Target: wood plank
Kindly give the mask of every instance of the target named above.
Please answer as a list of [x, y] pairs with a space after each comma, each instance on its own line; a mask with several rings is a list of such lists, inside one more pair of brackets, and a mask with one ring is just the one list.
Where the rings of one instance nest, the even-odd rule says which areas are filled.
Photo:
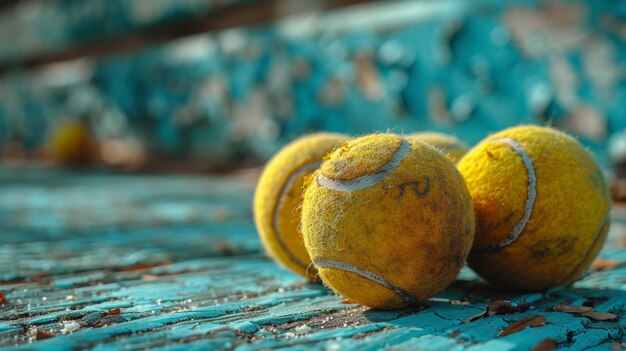
[[[208, 177], [114, 175], [0, 168], [0, 291], [5, 301], [0, 304], [0, 348], [15, 350], [115, 349], [138, 350], [148, 348], [162, 350], [213, 349], [261, 350], [270, 348], [328, 350], [420, 349], [453, 350], [501, 349], [526, 351], [546, 339], [553, 339], [557, 346], [578, 349], [597, 346], [606, 348], [623, 339], [626, 322], [626, 265], [614, 265], [590, 273], [571, 287], [553, 289], [543, 294], [501, 291], [480, 281], [469, 269], [464, 269], [455, 283], [422, 307], [398, 311], [377, 311], [346, 302], [321, 285], [310, 284], [264, 257], [252, 221], [251, 208], [252, 184], [229, 179]], [[624, 211], [615, 211], [610, 239], [600, 258], [608, 262], [626, 262]], [[589, 305], [596, 311], [617, 314], [617, 321], [596, 321], [576, 313], [555, 312], [552, 306], [565, 304], [573, 306]], [[468, 322], [468, 318], [484, 310], [490, 302], [504, 299], [524, 308], [509, 314], [487, 316]], [[536, 314], [546, 318], [546, 324], [498, 337], [500, 332], [516, 322]]]

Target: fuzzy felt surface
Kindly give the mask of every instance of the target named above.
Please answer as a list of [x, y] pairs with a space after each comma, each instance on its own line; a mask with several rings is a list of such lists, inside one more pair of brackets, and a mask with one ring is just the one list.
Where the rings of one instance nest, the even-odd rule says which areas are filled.
[[407, 136], [409, 138], [414, 138], [433, 147], [438, 150], [454, 163], [456, 164], [467, 152], [468, 148], [466, 144], [454, 136], [436, 132], [421, 132], [417, 133], [414, 133]]
[[[452, 282], [463, 265], [471, 246], [475, 227], [472, 203], [463, 179], [452, 163], [433, 148], [414, 139], [405, 139], [398, 135], [380, 134], [352, 140], [332, 153], [319, 171], [311, 176], [309, 185], [305, 192], [302, 213], [302, 230], [305, 244], [324, 282], [338, 293], [357, 303], [378, 308], [391, 309], [403, 307], [415, 301], [423, 301], [442, 290]], [[331, 177], [345, 175], [357, 169], [363, 171], [352, 175], [360, 177], [352, 180], [337, 180]], [[328, 262], [339, 262], [343, 267]], [[333, 184], [331, 188], [323, 184]]]
[[[607, 184], [598, 166], [590, 153], [571, 137], [554, 129], [534, 126], [519, 126], [491, 135], [471, 150], [458, 164], [458, 168], [465, 178], [473, 200], [476, 213], [477, 228], [474, 248], [469, 259], [469, 265], [484, 278], [492, 282], [509, 288], [538, 290], [569, 283], [578, 277], [590, 264], [602, 247], [609, 226], [608, 215], [611, 205]], [[516, 225], [519, 232], [513, 235]]]
[[262, 242], [268, 254], [281, 264], [302, 275], [306, 276], [308, 267], [311, 262], [303, 243], [299, 229], [300, 217], [300, 204], [302, 200], [303, 184], [305, 176], [316, 170], [326, 154], [348, 139], [345, 135], [329, 133], [318, 133], [299, 138], [283, 148], [268, 162], [259, 180], [254, 199], [254, 218]]

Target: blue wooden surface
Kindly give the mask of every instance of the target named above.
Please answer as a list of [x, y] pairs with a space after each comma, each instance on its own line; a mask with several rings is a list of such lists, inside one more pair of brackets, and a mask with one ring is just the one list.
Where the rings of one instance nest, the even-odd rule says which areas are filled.
[[[0, 169], [0, 289], [5, 301], [0, 306], [0, 348], [23, 350], [60, 350], [90, 348], [101, 350], [136, 350], [150, 348], [165, 350], [213, 349], [261, 350], [265, 349], [370, 350], [385, 348], [396, 350], [528, 350], [546, 338], [553, 339], [561, 349], [575, 350], [588, 348], [602, 350], [621, 347], [626, 323], [626, 235], [626, 218], [619, 207], [615, 212], [609, 241], [601, 255], [603, 270], [596, 269], [571, 287], [554, 289], [544, 294], [501, 291], [480, 281], [471, 271], [465, 268], [452, 286], [420, 308], [391, 312], [370, 310], [339, 298], [320, 285], [311, 284], [265, 259], [254, 228], [251, 212], [252, 182], [206, 177], [158, 176], [133, 176], [65, 173], [47, 170]], [[505, 299], [516, 305], [530, 303], [528, 311], [484, 317], [468, 323], [464, 320], [484, 310], [490, 302]], [[589, 305], [596, 311], [618, 314], [617, 321], [596, 321], [576, 314], [553, 311], [556, 304]], [[547, 324], [501, 337], [497, 335], [511, 324], [531, 315], [544, 315]]]

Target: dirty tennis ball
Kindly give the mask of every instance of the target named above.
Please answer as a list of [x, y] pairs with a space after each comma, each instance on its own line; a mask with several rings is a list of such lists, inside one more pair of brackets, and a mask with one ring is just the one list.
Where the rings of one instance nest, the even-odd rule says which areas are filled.
[[454, 163], [456, 163], [466, 154], [468, 149], [466, 144], [457, 138], [453, 136], [442, 133], [434, 132], [420, 132], [416, 133], [412, 133], [406, 137], [410, 138], [414, 138], [433, 147], [438, 150]]
[[423, 302], [446, 287], [452, 282], [463, 265], [471, 247], [475, 226], [474, 215], [470, 196], [463, 179], [453, 164], [435, 149], [414, 139], [391, 134], [374, 134], [349, 141], [331, 153], [318, 171], [308, 177], [302, 209], [302, 232], [305, 244], [323, 282], [336, 292], [359, 304], [382, 309], [396, 309]]
[[468, 261], [469, 266], [488, 281], [509, 288], [528, 290], [540, 290], [573, 282], [587, 269], [602, 247], [609, 227], [609, 212], [611, 204], [607, 185], [599, 167], [590, 154], [573, 138], [554, 129], [536, 126], [519, 126], [491, 135], [476, 146], [458, 163], [458, 169], [464, 176], [473, 199], [476, 215], [477, 226], [475, 242]]
[[306, 273], [311, 261], [305, 249], [299, 229], [300, 221], [300, 205], [302, 201], [303, 184], [305, 176], [309, 175], [317, 169], [325, 156], [340, 144], [349, 139], [345, 135], [330, 133], [318, 133], [302, 137], [292, 142], [279, 151], [267, 164], [260, 177], [254, 199], [254, 218], [262, 242], [269, 256], [293, 271], [305, 276], [312, 276]]

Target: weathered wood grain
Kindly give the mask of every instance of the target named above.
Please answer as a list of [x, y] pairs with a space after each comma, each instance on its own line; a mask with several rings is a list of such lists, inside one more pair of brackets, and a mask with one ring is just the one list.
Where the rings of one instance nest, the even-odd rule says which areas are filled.
[[[346, 302], [320, 285], [309, 284], [298, 276], [282, 269], [264, 257], [251, 218], [252, 185], [211, 177], [131, 176], [92, 174], [70, 174], [50, 171], [1, 169], [0, 174], [0, 290], [5, 302], [0, 304], [0, 346], [11, 350], [61, 350], [91, 348], [99, 350], [137, 350], [149, 348], [165, 350], [216, 349], [259, 350], [267, 349], [368, 350], [387, 348], [395, 350], [477, 350], [481, 349], [528, 350], [548, 338], [555, 341], [558, 348], [576, 350], [586, 348], [607, 349], [621, 347], [626, 323], [626, 267], [622, 263], [626, 261], [624, 216], [616, 211], [611, 237], [601, 256], [605, 263], [571, 287], [554, 289], [542, 294], [501, 291], [480, 281], [471, 271], [465, 268], [452, 286], [421, 308], [399, 311], [375, 311]], [[574, 311], [556, 312], [554, 305], [589, 306], [595, 311], [616, 314], [615, 321], [597, 321]], [[490, 302], [508, 299], [517, 310], [507, 314], [488, 313], [467, 323], [468, 318], [485, 310]], [[545, 324], [526, 328], [498, 338], [502, 330], [533, 314], [545, 317]]]

